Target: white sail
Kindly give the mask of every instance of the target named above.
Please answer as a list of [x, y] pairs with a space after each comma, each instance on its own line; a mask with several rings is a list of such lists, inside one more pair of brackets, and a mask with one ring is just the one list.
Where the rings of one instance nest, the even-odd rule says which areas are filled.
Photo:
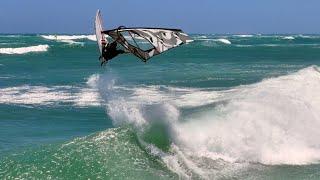
[[94, 24], [95, 30], [95, 32], [98, 45], [100, 53], [102, 53], [102, 40], [103, 40], [107, 43], [108, 43], [107, 39], [105, 37], [104, 33], [102, 33], [103, 31], [103, 23], [100, 11], [99, 9], [96, 14], [95, 21], [95, 26]]

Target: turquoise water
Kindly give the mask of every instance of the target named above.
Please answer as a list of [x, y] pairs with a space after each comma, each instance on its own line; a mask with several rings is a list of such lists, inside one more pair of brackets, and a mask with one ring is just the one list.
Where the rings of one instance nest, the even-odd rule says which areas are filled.
[[44, 36], [40, 35], [0, 35], [0, 179], [161, 179], [319, 179], [320, 175], [320, 96], [320, 35], [201, 35], [193, 34], [194, 42], [175, 49], [153, 58], [147, 64], [130, 55], [122, 55], [112, 60], [105, 68], [100, 67], [96, 43], [91, 35]]

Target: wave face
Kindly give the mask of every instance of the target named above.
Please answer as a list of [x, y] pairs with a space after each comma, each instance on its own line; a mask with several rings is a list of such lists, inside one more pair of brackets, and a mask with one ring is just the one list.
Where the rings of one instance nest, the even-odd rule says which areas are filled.
[[[121, 179], [125, 179], [129, 177], [133, 179], [178, 179], [177, 175], [167, 170], [163, 166], [159, 168], [158, 163], [151, 158], [147, 156], [145, 152], [135, 143], [137, 140], [134, 133], [129, 129], [123, 129], [118, 128], [108, 130], [83, 138], [77, 138], [63, 145], [52, 145], [45, 147], [38, 148], [37, 152], [27, 151], [22, 154], [16, 155], [13, 160], [4, 161], [0, 162], [0, 169], [3, 168], [0, 175], [6, 175], [6, 177], [16, 177], [20, 179], [28, 178], [43, 179], [51, 178], [56, 179], [85, 179], [94, 177], [98, 179], [106, 179], [110, 178]], [[7, 169], [9, 169], [14, 166], [14, 170], [8, 172]]]
[[34, 52], [46, 52], [48, 50], [49, 46], [50, 45], [37, 45], [35, 46], [24, 47], [12, 48], [0, 48], [0, 54], [24, 54]]

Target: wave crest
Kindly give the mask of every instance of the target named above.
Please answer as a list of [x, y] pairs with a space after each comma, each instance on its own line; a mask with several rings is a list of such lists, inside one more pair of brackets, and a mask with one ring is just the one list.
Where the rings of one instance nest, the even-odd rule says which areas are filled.
[[306, 164], [315, 163], [320, 160], [320, 143], [317, 138], [320, 134], [316, 129], [320, 128], [320, 99], [315, 92], [320, 92], [320, 75], [318, 67], [312, 67], [300, 71], [294, 74], [277, 78], [269, 79], [253, 85], [240, 87], [230, 94], [225, 97], [226, 103], [218, 103], [210, 109], [196, 113], [192, 116], [185, 119], [186, 123], [181, 123], [177, 129], [179, 136], [177, 139], [178, 144], [194, 156], [203, 157], [207, 157], [213, 159], [224, 157], [228, 157], [223, 159], [227, 161], [236, 162], [234, 161], [257, 162], [267, 164]]
[[96, 41], [96, 39], [95, 35], [42, 35], [40, 36], [46, 39], [53, 40], [71, 40], [82, 39], [86, 39], [94, 41]]
[[286, 36], [281, 39], [288, 40], [294, 40], [296, 38], [292, 36]]
[[[106, 96], [107, 112], [116, 125], [131, 124], [137, 127], [138, 134], [148, 132], [148, 128], [160, 130], [152, 126], [161, 127], [171, 143], [169, 153], [164, 152], [157, 142], [149, 143], [151, 153], [157, 153], [169, 167], [178, 173], [188, 177], [194, 173], [206, 178], [211, 177], [221, 170], [226, 170], [231, 166], [236, 166], [240, 163], [285, 164], [296, 165], [318, 163], [320, 159], [320, 142], [318, 138], [320, 134], [320, 99], [318, 95], [320, 88], [320, 71], [318, 67], [313, 66], [289, 75], [267, 79], [252, 85], [241, 86], [227, 90], [217, 91], [212, 89], [180, 88], [161, 86], [143, 86], [135, 87], [113, 86], [101, 94], [110, 93]], [[207, 169], [208, 163], [215, 167], [222, 159], [224, 165], [219, 169]]]
[[48, 50], [49, 46], [50, 45], [38, 45], [36, 46], [23, 47], [15, 48], [0, 48], [0, 54], [24, 54], [32, 52], [46, 52]]
[[96, 36], [94, 35], [41, 35], [42, 38], [50, 40], [54, 40], [60, 42], [71, 44], [75, 44], [84, 45], [84, 43], [82, 42], [73, 41], [76, 40], [87, 39], [92, 41], [96, 41]]

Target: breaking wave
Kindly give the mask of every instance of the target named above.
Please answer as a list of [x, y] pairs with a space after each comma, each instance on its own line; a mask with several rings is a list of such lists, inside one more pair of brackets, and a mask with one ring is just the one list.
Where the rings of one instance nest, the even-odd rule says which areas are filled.
[[238, 87], [232, 93], [227, 95], [224, 103], [218, 103], [213, 106], [211, 110], [196, 113], [191, 117], [186, 118], [187, 123], [182, 123], [177, 126], [177, 131], [179, 135], [176, 139], [178, 144], [194, 156], [216, 159], [222, 158], [226, 161], [233, 162], [257, 162], [265, 164], [303, 164], [318, 163], [320, 159], [320, 143], [317, 138], [320, 134], [316, 129], [320, 128], [320, 99], [313, 93], [320, 91], [320, 73], [318, 67], [312, 67], [300, 71], [294, 74], [277, 78], [268, 79], [254, 85]]
[[199, 40], [203, 39], [207, 39], [208, 37], [204, 35], [196, 35], [192, 37], [192, 39], [197, 40], [198, 40], [201, 39]]
[[238, 35], [234, 35], [232, 36], [243, 38], [247, 38], [254, 37], [254, 35], [246, 34], [240, 35], [242, 34]]
[[[141, 142], [151, 154], [159, 156], [169, 168], [184, 177], [193, 177], [197, 175], [204, 178], [211, 178], [223, 171], [227, 171], [246, 163], [279, 164], [286, 164], [295, 165], [319, 163], [320, 159], [320, 142], [318, 138], [320, 134], [320, 99], [318, 95], [320, 88], [320, 71], [318, 67], [313, 66], [289, 75], [264, 80], [256, 84], [236, 87], [228, 90], [218, 91], [211, 89], [179, 88], [164, 86], [143, 86], [133, 87], [115, 86], [115, 80], [109, 79], [101, 75], [95, 75], [89, 78], [90, 84], [98, 88], [101, 96], [106, 103], [107, 114], [112, 118], [115, 125], [130, 124], [137, 128], [137, 133], [142, 134]], [[168, 152], [155, 141], [145, 141], [143, 134], [159, 128], [167, 135], [170, 143]]]
[[221, 39], [217, 39], [217, 41], [225, 44], [231, 44], [231, 42], [227, 39], [219, 38]]
[[320, 37], [319, 35], [298, 35], [297, 37], [308, 39], [319, 39]]
[[227, 45], [233, 44], [227, 39], [222, 38], [216, 39], [211, 39], [208, 38], [204, 39], [194, 39], [200, 41], [211, 42], [209, 41], [217, 43], [218, 41], [218, 43], [229, 44]]
[[36, 46], [23, 47], [15, 48], [0, 48], [0, 54], [24, 54], [32, 52], [44, 52], [48, 50], [49, 46], [50, 45], [38, 45]]
[[288, 40], [294, 40], [296, 38], [292, 36], [286, 36], [281, 39]]
[[53, 40], [71, 40], [82, 39], [86, 39], [94, 41], [96, 41], [96, 39], [95, 35], [42, 35], [40, 36], [46, 39]]

